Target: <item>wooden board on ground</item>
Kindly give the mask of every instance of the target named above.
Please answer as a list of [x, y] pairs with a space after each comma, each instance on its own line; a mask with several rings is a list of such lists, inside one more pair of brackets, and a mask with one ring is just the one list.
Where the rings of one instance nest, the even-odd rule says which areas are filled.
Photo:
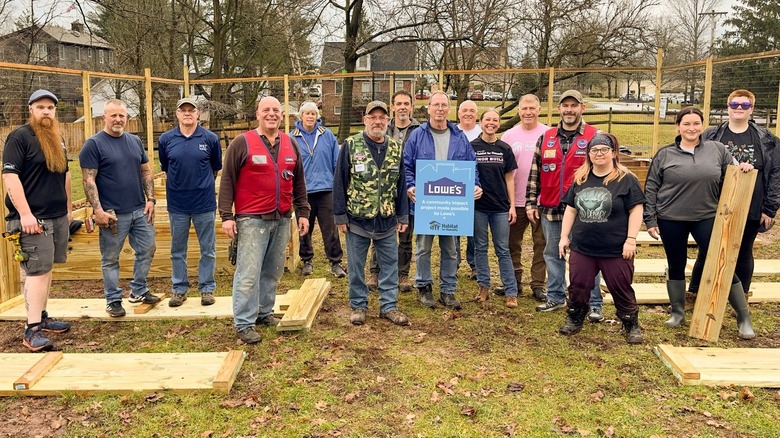
[[[658, 245], [662, 245], [662, 241], [654, 239], [645, 231], [640, 231], [637, 236], [637, 245], [641, 246], [644, 245], [651, 245], [649, 246]], [[696, 243], [692, 236], [689, 233], [688, 240], [688, 246], [696, 246]], [[758, 236], [755, 241], [757, 243], [763, 243], [763, 240]]]
[[734, 348], [730, 349], [702, 347], [678, 347], [662, 344], [655, 347], [655, 352], [683, 385], [728, 386], [744, 386], [774, 388], [780, 387], [780, 349], [758, 348]]
[[[659, 276], [666, 277], [667, 259], [636, 259], [634, 262], [634, 276]], [[686, 275], [690, 275], [694, 263], [694, 259], [688, 259], [685, 270]]]
[[292, 297], [290, 306], [277, 327], [277, 331], [297, 331], [310, 329], [313, 323], [314, 319], [330, 289], [331, 283], [322, 278], [305, 280], [298, 293]]
[[[42, 370], [51, 365], [53, 356], [24, 353], [0, 353], [0, 396], [38, 396], [59, 395], [66, 392], [84, 395], [103, 393], [126, 393], [168, 390], [175, 392], [208, 391], [229, 391], [246, 355], [238, 350], [228, 352], [200, 353], [65, 353], [47, 370], [36, 376], [36, 381], [22, 378], [37, 368]], [[30, 383], [29, 389], [14, 389], [14, 383], [23, 380]], [[38, 365], [42, 360], [46, 363]]]
[[[634, 283], [633, 286], [638, 304], [668, 304], [669, 301], [665, 283]], [[780, 288], [778, 283], [752, 283], [750, 296], [748, 298], [748, 303], [757, 303], [780, 302]], [[613, 303], [613, 299], [602, 279], [601, 290], [608, 293], [604, 297], [604, 303]]]
[[[219, 319], [233, 319], [233, 308], [232, 297], [215, 297], [215, 304], [208, 306], [201, 306], [199, 297], [193, 295], [179, 307], [172, 308], [168, 306], [168, 298], [163, 299], [160, 303], [145, 313], [137, 314], [133, 310], [137, 305], [124, 302], [124, 306], [128, 311], [126, 317], [116, 318], [111, 317], [105, 312], [106, 299], [49, 299], [48, 304], [48, 312], [59, 319], [68, 320], [87, 318], [108, 321], [166, 320]], [[0, 313], [0, 320], [26, 321], [26, 314], [23, 301], [14, 306]], [[276, 296], [274, 314], [278, 317], [283, 317], [293, 297], [299, 291], [291, 290], [286, 294], [280, 294]]]
[[731, 164], [726, 171], [717, 210], [698, 295], [690, 322], [689, 336], [712, 342], [717, 341], [722, 327], [725, 309], [730, 291], [735, 268], [757, 175], [757, 171], [743, 172]]

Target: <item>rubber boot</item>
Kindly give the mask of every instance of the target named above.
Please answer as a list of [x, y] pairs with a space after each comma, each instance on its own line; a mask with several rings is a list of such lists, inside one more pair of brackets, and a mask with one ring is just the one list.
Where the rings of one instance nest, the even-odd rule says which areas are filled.
[[748, 307], [743, 288], [741, 283], [739, 282], [735, 284], [732, 284], [729, 295], [729, 302], [734, 309], [736, 313], [738, 329], [738, 336], [740, 339], [747, 340], [755, 338], [755, 334], [753, 330]]
[[643, 337], [639, 323], [638, 318], [638, 310], [628, 315], [621, 316], [620, 318], [622, 322], [624, 334], [628, 343], [631, 344], [643, 344]]
[[677, 327], [684, 323], [685, 319], [685, 280], [667, 280], [666, 284], [669, 298], [671, 305], [671, 316], [665, 323], [666, 326], [671, 327]]
[[566, 320], [559, 330], [560, 334], [569, 336], [577, 333], [581, 330], [588, 312], [588, 307], [580, 307], [582, 308], [571, 307], [571, 303], [569, 303]]

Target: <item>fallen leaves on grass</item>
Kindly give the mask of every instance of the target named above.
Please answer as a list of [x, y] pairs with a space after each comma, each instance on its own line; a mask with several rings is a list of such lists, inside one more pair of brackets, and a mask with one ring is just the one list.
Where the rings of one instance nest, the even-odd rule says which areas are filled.
[[600, 390], [590, 394], [590, 398], [592, 402], [598, 402], [602, 401], [604, 397], [604, 393]]
[[405, 418], [404, 423], [407, 427], [411, 427], [414, 425], [414, 421], [416, 417], [416, 415], [412, 413], [408, 413]]
[[159, 401], [164, 398], [164, 394], [160, 393], [153, 392], [153, 393], [148, 394], [145, 398], [146, 401], [152, 403]]
[[413, 342], [418, 344], [423, 342], [427, 333], [424, 332], [420, 332], [416, 334], [413, 339]]
[[521, 382], [509, 382], [507, 385], [507, 390], [511, 392], [518, 392], [524, 390], [525, 387], [525, 383]]
[[359, 391], [355, 391], [347, 394], [344, 399], [346, 403], [350, 403], [350, 404], [357, 400], [360, 396], [360, 392]]
[[209, 430], [202, 432], [200, 435], [201, 438], [209, 438], [213, 436], [214, 432], [212, 430]]
[[472, 406], [467, 406], [460, 410], [461, 415], [467, 416], [468, 417], [472, 417], [476, 415], [476, 409]]
[[743, 400], [751, 402], [755, 400], [755, 397], [749, 387], [743, 387], [743, 388], [740, 392], [740, 396]]
[[438, 382], [436, 386], [439, 389], [445, 394], [448, 395], [454, 395], [453, 385], [452, 383], [442, 382]]
[[513, 436], [517, 434], [518, 424], [516, 423], [513, 423], [506, 425], [503, 432], [505, 436]]
[[315, 409], [317, 409], [319, 411], [324, 411], [326, 410], [328, 405], [327, 404], [325, 401], [321, 400], [315, 404]]
[[725, 401], [726, 401], [732, 398], [736, 398], [737, 394], [735, 391], [720, 391], [718, 394], [721, 399]]

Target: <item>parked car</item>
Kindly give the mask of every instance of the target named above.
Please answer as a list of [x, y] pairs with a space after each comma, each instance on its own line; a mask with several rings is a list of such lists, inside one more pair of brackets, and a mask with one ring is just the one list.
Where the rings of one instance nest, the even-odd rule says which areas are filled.
[[645, 93], [643, 93], [640, 95], [640, 99], [645, 102], [654, 101], [655, 99], [655, 97], [656, 96]]
[[483, 93], [485, 100], [497, 101], [502, 99], [502, 94], [498, 92], [490, 91], [484, 91]]
[[317, 98], [322, 96], [321, 95], [321, 90], [320, 86], [316, 85], [315, 85], [308, 88], [308, 96]]
[[417, 92], [415, 96], [416, 99], [429, 99], [430, 97], [430, 91], [428, 90], [421, 90]]
[[479, 90], [475, 90], [470, 93], [469, 99], [472, 100], [476, 101], [480, 101], [485, 99], [484, 94]]

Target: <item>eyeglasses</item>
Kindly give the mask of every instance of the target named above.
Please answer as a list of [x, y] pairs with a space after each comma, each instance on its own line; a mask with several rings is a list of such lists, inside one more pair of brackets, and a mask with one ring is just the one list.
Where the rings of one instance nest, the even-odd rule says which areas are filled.
[[184, 109], [180, 108], [176, 110], [179, 111], [177, 112], [188, 114], [193, 114], [199, 111], [196, 109]]
[[591, 148], [588, 152], [592, 155], [605, 155], [613, 150], [612, 148], [606, 147], [600, 147], [596, 148]]
[[443, 103], [439, 103], [435, 104], [431, 104], [431, 107], [438, 109], [444, 109], [449, 108], [449, 104]]
[[367, 120], [374, 122], [381, 121], [379, 122], [386, 121], [390, 118], [386, 116], [365, 116]]
[[747, 110], [752, 107], [752, 103], [748, 101], [746, 102], [740, 102], [732, 101], [728, 103], [729, 108], [732, 109], [736, 109], [740, 107], [740, 105], [743, 110]]

